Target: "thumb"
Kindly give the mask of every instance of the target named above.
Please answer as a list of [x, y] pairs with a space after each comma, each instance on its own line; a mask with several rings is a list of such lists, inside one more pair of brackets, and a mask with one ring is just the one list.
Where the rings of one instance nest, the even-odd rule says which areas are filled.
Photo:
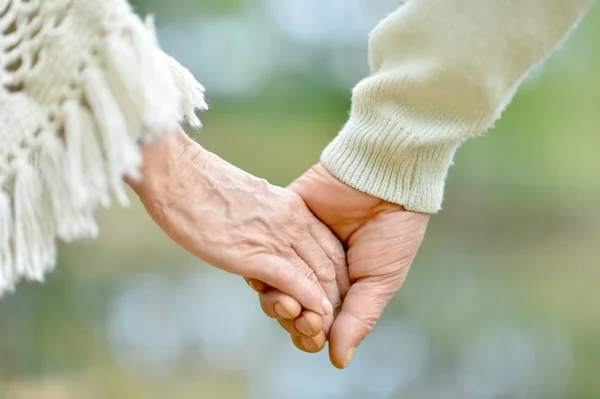
[[330, 332], [329, 352], [331, 361], [334, 366], [340, 369], [346, 368], [351, 361], [356, 349], [373, 329], [387, 305], [402, 284], [395, 284], [391, 282], [365, 278], [354, 283], [350, 288], [344, 300], [341, 311], [335, 320]]

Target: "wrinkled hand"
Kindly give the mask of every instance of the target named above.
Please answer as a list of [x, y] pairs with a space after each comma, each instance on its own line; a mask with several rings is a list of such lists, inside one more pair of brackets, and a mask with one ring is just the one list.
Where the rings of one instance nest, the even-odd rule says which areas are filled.
[[[403, 207], [379, 199], [356, 190], [338, 180], [321, 165], [316, 165], [308, 171], [290, 186], [305, 202], [317, 217], [329, 226], [347, 248], [347, 259], [351, 284], [347, 294], [342, 286], [343, 304], [329, 332], [330, 356], [333, 365], [339, 368], [346, 368], [353, 357], [355, 349], [373, 329], [388, 303], [401, 287], [425, 234], [428, 218], [426, 214], [405, 211]], [[309, 352], [321, 351], [325, 343], [321, 330], [326, 326], [320, 316], [306, 310], [297, 318], [295, 313], [286, 319], [273, 312], [275, 306], [293, 310], [299, 309], [299, 305], [291, 298], [275, 289], [268, 288], [259, 282], [250, 280], [261, 293], [260, 298], [263, 309], [268, 316], [277, 318], [282, 327], [292, 335], [293, 342], [299, 349]]]
[[271, 185], [229, 164], [201, 147], [181, 131], [142, 146], [144, 161], [141, 183], [129, 182], [139, 196], [151, 217], [176, 243], [194, 255], [213, 265], [229, 272], [250, 277], [264, 282], [290, 295], [304, 307], [324, 316], [326, 320], [333, 320], [333, 306], [338, 306], [341, 300], [336, 277], [336, 269], [346, 272], [344, 251], [340, 243], [327, 227], [317, 220], [298, 195], [291, 191]]

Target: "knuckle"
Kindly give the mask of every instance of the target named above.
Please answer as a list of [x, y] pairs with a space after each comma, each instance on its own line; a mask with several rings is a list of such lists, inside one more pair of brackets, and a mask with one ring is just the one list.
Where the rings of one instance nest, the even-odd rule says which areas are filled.
[[347, 261], [346, 258], [346, 254], [342, 245], [338, 243], [338, 244], [334, 245], [332, 252], [331, 250], [331, 255], [333, 263], [337, 265], [346, 265]]
[[302, 209], [297, 209], [288, 217], [289, 225], [294, 228], [294, 231], [306, 239], [310, 237], [310, 233], [311, 221], [308, 216]]
[[313, 270], [309, 268], [305, 268], [303, 272], [304, 277], [308, 279], [311, 282], [315, 284], [319, 283], [319, 279], [316, 274]]
[[364, 328], [368, 335], [375, 327], [379, 319], [379, 317], [375, 316], [364, 316], [360, 317], [352, 314], [348, 314], [353, 318]]
[[370, 317], [368, 318], [360, 318], [358, 319], [365, 328], [365, 330], [369, 332], [373, 331], [379, 319]]
[[281, 210], [287, 227], [292, 229], [296, 232], [309, 233], [309, 229], [311, 224], [311, 220], [307, 217], [309, 214], [303, 201], [297, 194], [289, 190], [286, 195], [284, 203]]
[[280, 213], [281, 211], [281, 215], [283, 215], [282, 220], [283, 222], [288, 223], [296, 218], [295, 211], [293, 206], [290, 202], [286, 200], [281, 206]]
[[319, 281], [324, 282], [330, 282], [335, 281], [336, 277], [336, 273], [334, 265], [331, 260], [327, 260], [320, 263], [313, 269], [314, 272]]

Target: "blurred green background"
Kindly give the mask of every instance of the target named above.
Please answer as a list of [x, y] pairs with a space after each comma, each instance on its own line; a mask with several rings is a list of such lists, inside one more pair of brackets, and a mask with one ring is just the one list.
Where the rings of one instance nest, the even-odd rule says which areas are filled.
[[[99, 212], [102, 231], [100, 240], [61, 247], [59, 266], [44, 285], [21, 283], [18, 292], [0, 300], [0, 399], [193, 398], [224, 399], [445, 398], [600, 398], [600, 212], [595, 209], [600, 201], [600, 131], [600, 8], [595, 7], [572, 38], [525, 84], [493, 131], [463, 146], [450, 173], [444, 211], [432, 219], [428, 235], [406, 283], [347, 371], [334, 370], [325, 354], [309, 355], [295, 351], [287, 335], [261, 313], [257, 299], [242, 279], [215, 270], [176, 247], [151, 221], [136, 200], [131, 208]], [[200, 143], [237, 166], [284, 186], [310, 166], [346, 120], [351, 87], [367, 73], [367, 32], [398, 4], [394, 0], [140, 0], [133, 2], [139, 14], [155, 13], [161, 45], [194, 73], [206, 87], [212, 110], [202, 116], [205, 128], [194, 135]]]

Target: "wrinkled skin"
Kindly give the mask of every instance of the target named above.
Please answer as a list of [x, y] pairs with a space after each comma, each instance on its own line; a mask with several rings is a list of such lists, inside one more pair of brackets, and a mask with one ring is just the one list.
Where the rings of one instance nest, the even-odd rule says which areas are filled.
[[129, 181], [153, 219], [176, 243], [194, 255], [221, 269], [261, 281], [290, 295], [298, 305], [313, 311], [329, 323], [333, 322], [333, 308], [340, 305], [341, 298], [336, 278], [337, 273], [347, 273], [343, 248], [331, 231], [312, 214], [298, 194], [286, 189], [274, 186], [231, 165], [201, 147], [182, 132], [177, 132], [142, 147], [144, 162], [141, 182]]
[[361, 192], [341, 182], [321, 165], [316, 165], [288, 187], [300, 196], [316, 216], [330, 228], [347, 248], [347, 257], [350, 285], [342, 281], [339, 288], [343, 298], [343, 304], [332, 325], [318, 315], [308, 310], [302, 310], [299, 303], [267, 283], [250, 279], [254, 289], [260, 292], [261, 306], [267, 315], [277, 319], [282, 327], [291, 334], [293, 342], [299, 349], [309, 352], [316, 352], [322, 350], [328, 335], [330, 358], [333, 365], [339, 368], [346, 368], [352, 359], [355, 350], [375, 326], [386, 306], [402, 285], [424, 237], [429, 215], [407, 211], [402, 207]]

